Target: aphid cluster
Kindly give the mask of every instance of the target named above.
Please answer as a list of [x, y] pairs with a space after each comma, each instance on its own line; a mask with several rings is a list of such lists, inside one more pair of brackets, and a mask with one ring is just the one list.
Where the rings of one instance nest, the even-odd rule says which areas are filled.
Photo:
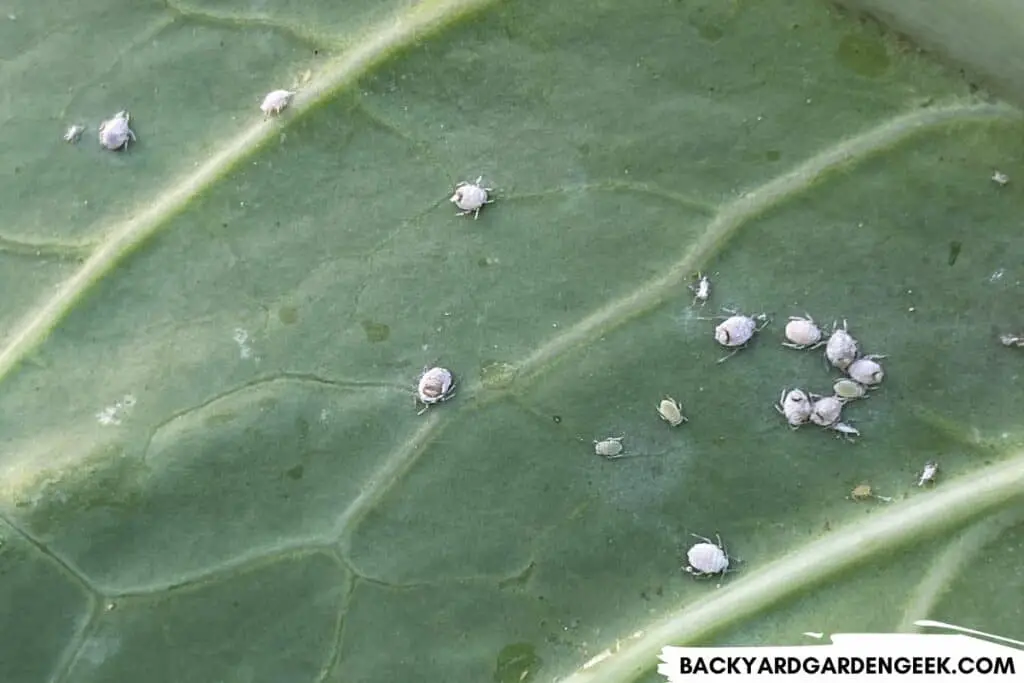
[[799, 389], [784, 389], [775, 407], [793, 429], [809, 423], [837, 432], [842, 436], [855, 437], [860, 435], [859, 430], [842, 420], [842, 410], [847, 403], [867, 396], [869, 391], [880, 384], [885, 374], [879, 362], [884, 356], [862, 354], [860, 344], [849, 332], [846, 320], [840, 326], [834, 322], [831, 333], [826, 334], [809, 315], [790, 317], [784, 331], [785, 341], [781, 342], [784, 347], [801, 350], [815, 349], [825, 345], [824, 356], [829, 364], [848, 376], [834, 381], [832, 395], [819, 395]]

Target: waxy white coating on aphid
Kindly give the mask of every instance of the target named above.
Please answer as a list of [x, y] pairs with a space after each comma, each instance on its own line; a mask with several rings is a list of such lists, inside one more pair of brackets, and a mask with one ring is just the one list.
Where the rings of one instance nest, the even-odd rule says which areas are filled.
[[936, 461], [928, 461], [925, 465], [923, 470], [919, 477], [918, 486], [921, 487], [929, 483], [934, 483], [940, 467]]
[[695, 304], [699, 301], [703, 305], [706, 303], [710, 295], [710, 282], [709, 278], [701, 273], [698, 273], [696, 283], [689, 285], [689, 289], [694, 293], [694, 298], [692, 303]]
[[806, 423], [810, 418], [812, 410], [812, 405], [808, 395], [802, 389], [795, 389], [791, 390], [783, 390], [780, 396], [780, 401], [775, 407], [777, 411], [785, 417], [789, 425], [794, 428], [798, 427]]
[[717, 342], [723, 346], [730, 348], [736, 348], [742, 346], [751, 340], [754, 334], [768, 324], [768, 319], [766, 315], [762, 314], [754, 317], [745, 315], [726, 309], [732, 315], [726, 318], [715, 328], [714, 335]]
[[730, 560], [720, 538], [716, 534], [717, 544], [706, 538], [695, 535], [694, 536], [703, 541], [694, 545], [687, 550], [687, 560], [688, 564], [684, 569], [689, 573], [698, 577], [725, 573], [729, 568]]
[[600, 441], [594, 440], [594, 449], [596, 454], [605, 457], [617, 457], [623, 450], [622, 441], [625, 437], [621, 436], [619, 437], [609, 437]]
[[825, 427], [830, 427], [834, 425], [839, 421], [844, 401], [838, 397], [832, 396], [815, 398], [810, 416], [810, 420], [817, 425]]
[[472, 183], [464, 181], [459, 183], [449, 200], [462, 210], [456, 214], [460, 216], [474, 214], [474, 219], [478, 218], [481, 209], [484, 205], [494, 203], [489, 198], [489, 194], [494, 189], [481, 187], [482, 175]]
[[98, 138], [100, 142], [106, 149], [115, 150], [126, 148], [129, 142], [136, 140], [136, 136], [129, 126], [130, 116], [127, 111], [120, 111], [110, 119], [100, 123]]
[[682, 413], [682, 407], [680, 403], [670, 396], [666, 396], [657, 406], [657, 411], [660, 417], [672, 426], [676, 426], [689, 420]]
[[822, 341], [823, 334], [812, 318], [808, 317], [790, 317], [784, 331], [787, 342], [782, 343], [785, 347], [802, 350], [819, 346]]
[[859, 382], [847, 378], [843, 378], [836, 381], [833, 386], [834, 394], [841, 399], [851, 400], [864, 397], [867, 393], [867, 388]]
[[73, 144], [78, 142], [82, 134], [85, 130], [84, 126], [75, 124], [69, 127], [62, 138], [66, 141]]
[[266, 95], [260, 106], [261, 111], [266, 115], [274, 115], [278, 114], [288, 106], [292, 97], [297, 93], [293, 91], [283, 90], [278, 89], [271, 92]]
[[992, 181], [996, 183], [1001, 186], [1007, 185], [1011, 181], [1008, 175], [1000, 171], [996, 170], [991, 177]]
[[845, 371], [858, 356], [858, 342], [847, 332], [847, 324], [844, 319], [842, 329], [833, 324], [833, 331], [826, 345], [825, 356], [833, 366]]
[[417, 399], [424, 406], [417, 414], [423, 414], [432, 405], [448, 400], [454, 394], [455, 384], [453, 376], [449, 370], [439, 367], [434, 367], [425, 370], [419, 379], [417, 390]]
[[884, 372], [880, 364], [876, 362], [875, 357], [867, 356], [854, 361], [848, 366], [847, 371], [851, 379], [865, 386], [873, 386], [879, 384], [884, 377]]

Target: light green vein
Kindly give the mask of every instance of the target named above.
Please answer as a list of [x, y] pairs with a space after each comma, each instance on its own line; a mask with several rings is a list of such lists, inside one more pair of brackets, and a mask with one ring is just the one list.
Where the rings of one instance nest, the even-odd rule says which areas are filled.
[[[8, 342], [0, 351], [0, 379], [6, 377], [21, 360], [46, 338], [49, 333], [72, 309], [87, 291], [107, 274], [126, 256], [159, 230], [194, 197], [217, 181], [237, 164], [280, 133], [280, 121], [264, 120], [257, 110], [252, 121], [196, 168], [170, 185], [165, 191], [143, 203], [135, 216], [106, 230], [104, 238], [90, 257], [75, 274], [61, 285], [55, 294], [35, 307], [12, 330]], [[300, 91], [284, 114], [285, 119], [297, 117], [321, 104], [340, 90], [353, 85], [372, 68], [425, 37], [492, 3], [496, 0], [425, 0], [372, 28], [351, 48], [323, 66], [322, 70]]]
[[921, 132], [946, 125], [971, 121], [1020, 118], [1019, 110], [1003, 104], [956, 104], [916, 110], [888, 120], [878, 126], [823, 150], [786, 173], [744, 194], [720, 208], [701, 236], [664, 274], [646, 282], [627, 295], [604, 306], [542, 345], [516, 366], [517, 380], [527, 378], [570, 349], [599, 337], [625, 322], [651, 309], [681, 289], [685, 280], [720, 249], [737, 229], [766, 212], [807, 191], [825, 175], [854, 163], [861, 162]]
[[1010, 502], [1024, 490], [1024, 453], [1018, 453], [1007, 461], [987, 468], [904, 503], [892, 506], [869, 521], [860, 520], [777, 560], [722, 588], [709, 597], [642, 628], [644, 636], [628, 642], [620, 651], [591, 668], [581, 669], [562, 679], [561, 683], [621, 682], [634, 680], [657, 665], [659, 652], [666, 644], [683, 645], [700, 641], [721, 630], [825, 581], [843, 570], [874, 557], [887, 557], [893, 548], [917, 542], [930, 535], [981, 516]]
[[[477, 403], [477, 407], [500, 398], [579, 345], [604, 334], [682, 290], [682, 283], [720, 248], [736, 230], [763, 213], [778, 206], [809, 189], [827, 173], [865, 160], [920, 132], [956, 122], [1010, 118], [1021, 116], [1017, 110], [1006, 105], [990, 104], [967, 105], [960, 104], [913, 111], [885, 122], [857, 136], [844, 140], [808, 159], [787, 173], [773, 179], [720, 208], [702, 235], [666, 273], [642, 284], [631, 293], [599, 309], [553, 338], [515, 365], [515, 380]], [[339, 517], [336, 530], [342, 552], [347, 553], [351, 537], [362, 518], [406, 473], [445, 421], [431, 419], [389, 455], [360, 494]], [[468, 402], [490, 387], [476, 382], [459, 393], [459, 403]]]
[[72, 260], [85, 259], [96, 245], [90, 242], [74, 243], [76, 242], [44, 241], [36, 242], [3, 236], [0, 236], [0, 253], [22, 256], [39, 257], [54, 257], [65, 260]]

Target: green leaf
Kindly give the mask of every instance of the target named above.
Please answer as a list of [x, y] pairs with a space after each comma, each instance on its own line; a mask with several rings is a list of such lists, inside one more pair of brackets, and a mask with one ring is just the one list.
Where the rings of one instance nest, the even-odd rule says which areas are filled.
[[[997, 335], [1020, 331], [1024, 126], [1019, 110], [989, 97], [875, 25], [815, 2], [509, 2], [427, 0], [417, 3], [191, 3], [59, 5], [50, 0], [13, 6], [0, 26], [4, 92], [0, 334], [0, 548], [0, 681], [587, 681], [655, 680], [656, 653], [667, 643], [802, 644], [805, 632], [909, 630], [926, 617], [1021, 639], [1024, 453], [1020, 349], [1002, 347]], [[883, 386], [843, 411], [863, 436], [847, 442], [811, 425], [792, 431], [772, 408], [784, 386], [827, 392], [834, 378], [820, 353], [781, 347], [785, 318], [807, 312], [824, 325], [845, 318], [867, 353], [886, 354]], [[723, 307], [770, 315], [773, 323], [726, 363], [707, 319]], [[681, 570], [692, 534], [722, 534], [738, 572], [699, 582]], [[418, 417], [412, 394], [422, 367], [439, 364], [456, 373], [456, 396]], [[477, 220], [454, 215], [452, 185], [481, 176], [496, 192]], [[126, 108], [139, 141], [120, 153], [98, 147], [96, 125]], [[257, 106], [269, 90], [299, 91], [282, 115], [266, 121]], [[663, 395], [679, 398], [690, 421], [673, 429], [655, 411]], [[622, 435], [626, 458], [601, 460], [591, 442]], [[687, 288], [698, 271], [711, 275], [712, 297], [702, 309]], [[917, 487], [919, 469], [932, 458], [943, 467], [935, 487]], [[893, 502], [847, 498], [863, 482]], [[76, 146], [60, 139], [73, 122], [90, 126]]]

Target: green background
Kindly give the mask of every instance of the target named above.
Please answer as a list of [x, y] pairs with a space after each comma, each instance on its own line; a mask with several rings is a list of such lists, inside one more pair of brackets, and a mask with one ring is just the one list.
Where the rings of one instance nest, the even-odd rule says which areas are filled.
[[[924, 21], [888, 33], [873, 20], [821, 2], [518, 1], [89, 3], [13, 2], [1, 20], [0, 371], [0, 681], [237, 682], [655, 680], [656, 653], [666, 644], [809, 644], [804, 632], [908, 631], [926, 617], [1024, 640], [1022, 354], [998, 344], [999, 333], [1022, 331], [1024, 119], [1007, 101], [1022, 101], [1012, 78], [998, 79], [1000, 38], [971, 53]], [[793, 432], [772, 408], [784, 386], [827, 392], [833, 378], [820, 353], [781, 348], [785, 318], [806, 312], [824, 325], [845, 318], [867, 352], [885, 354], [886, 381], [843, 413], [864, 435], [853, 443], [811, 426]], [[748, 348], [723, 364], [708, 319], [724, 306], [774, 317]], [[680, 570], [691, 535], [721, 532], [739, 570], [722, 580], [696, 581]], [[455, 398], [417, 418], [412, 392], [423, 366], [448, 366], [460, 383]], [[451, 186], [481, 176], [496, 193], [477, 220], [455, 216]], [[126, 108], [139, 142], [116, 154], [98, 146], [97, 124]], [[282, 116], [265, 121], [257, 105], [277, 87], [299, 91]], [[680, 399], [690, 422], [672, 429], [654, 411], [665, 393]], [[592, 440], [622, 435], [628, 457], [608, 462], [594, 455]], [[712, 276], [712, 300], [701, 309], [686, 286], [699, 270]], [[861, 482], [896, 500], [853, 503], [846, 495]], [[917, 488], [917, 473], [932, 458], [943, 466], [935, 488]], [[71, 123], [89, 126], [77, 146], [60, 140]]]

